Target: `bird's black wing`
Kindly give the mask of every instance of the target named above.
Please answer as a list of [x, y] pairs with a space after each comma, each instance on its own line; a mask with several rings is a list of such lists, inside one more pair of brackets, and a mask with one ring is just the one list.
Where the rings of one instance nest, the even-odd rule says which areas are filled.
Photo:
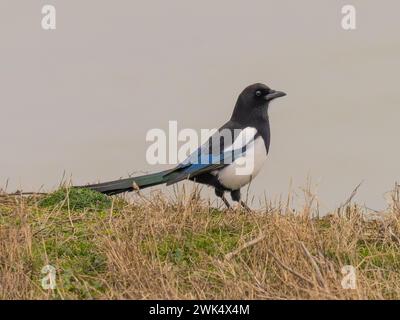
[[[195, 177], [198, 175], [210, 172], [224, 167], [231, 163], [245, 152], [247, 144], [251, 142], [255, 137], [257, 131], [253, 128], [253, 133], [250, 134], [250, 137], [244, 137], [243, 141], [237, 141], [241, 140], [240, 135], [243, 134], [245, 128], [237, 123], [232, 121], [229, 121], [210, 137], [206, 143], [201, 146], [183, 162], [179, 164], [176, 168], [170, 171], [165, 177], [168, 185], [187, 179]], [[169, 175], [172, 179], [167, 179]]]

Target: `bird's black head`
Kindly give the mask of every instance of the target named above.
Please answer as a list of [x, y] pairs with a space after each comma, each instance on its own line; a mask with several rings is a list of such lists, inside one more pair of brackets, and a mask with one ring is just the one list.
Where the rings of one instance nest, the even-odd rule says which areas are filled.
[[266, 118], [268, 110], [269, 103], [273, 100], [280, 97], [286, 96], [286, 93], [280, 91], [276, 91], [261, 83], [256, 83], [245, 88], [239, 96], [232, 117], [233, 120], [239, 121], [249, 119]]

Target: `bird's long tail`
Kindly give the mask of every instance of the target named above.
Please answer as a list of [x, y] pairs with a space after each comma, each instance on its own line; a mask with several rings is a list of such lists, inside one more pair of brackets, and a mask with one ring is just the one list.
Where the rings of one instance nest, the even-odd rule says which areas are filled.
[[105, 194], [110, 195], [114, 195], [122, 193], [131, 191], [138, 190], [166, 183], [171, 177], [166, 175], [172, 171], [170, 170], [160, 172], [141, 176], [118, 180], [97, 184], [82, 186], [77, 188], [85, 188], [89, 189]]

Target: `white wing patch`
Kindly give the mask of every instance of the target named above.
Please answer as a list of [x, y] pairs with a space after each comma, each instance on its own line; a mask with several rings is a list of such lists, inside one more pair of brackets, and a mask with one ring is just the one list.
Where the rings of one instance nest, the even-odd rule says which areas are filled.
[[252, 127], [248, 127], [242, 130], [241, 130], [239, 134], [233, 143], [228, 147], [224, 149], [224, 152], [228, 152], [234, 150], [241, 149], [245, 146], [247, 145], [253, 140], [257, 133], [256, 129]]
[[[232, 143], [232, 131], [229, 129], [224, 129], [220, 131], [216, 132], [198, 149], [194, 152], [181, 163], [186, 164], [190, 163], [193, 164], [199, 163], [204, 163], [210, 159], [208, 157], [211, 141], [212, 151], [215, 154], [223, 154], [227, 152], [231, 152], [236, 149], [240, 154], [243, 147], [247, 147], [254, 139], [258, 131], [253, 127], [248, 127], [244, 129], [234, 129], [234, 136], [238, 135]], [[220, 142], [223, 137], [224, 144], [229, 146], [220, 151]]]

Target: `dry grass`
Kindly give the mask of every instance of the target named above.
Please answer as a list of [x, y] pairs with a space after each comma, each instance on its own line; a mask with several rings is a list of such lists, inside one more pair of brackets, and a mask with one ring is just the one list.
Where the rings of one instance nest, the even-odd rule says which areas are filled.
[[[316, 210], [311, 199], [300, 212], [295, 212], [286, 205], [269, 206], [265, 209], [252, 213], [225, 211], [214, 208], [199, 198], [197, 191], [187, 195], [182, 191], [173, 199], [167, 199], [157, 192], [148, 198], [137, 196], [132, 205], [117, 197], [110, 209], [86, 209], [75, 211], [61, 204], [51, 209], [41, 208], [34, 197], [0, 197], [0, 299], [250, 299], [400, 299], [400, 210], [397, 186], [391, 207], [376, 220], [365, 219], [366, 210], [349, 202], [341, 209], [323, 218], [312, 218]], [[48, 263], [57, 269], [57, 289], [44, 291], [41, 286], [41, 268]], [[356, 289], [343, 289], [341, 283], [343, 276], [341, 270], [346, 264], [356, 267]]]

